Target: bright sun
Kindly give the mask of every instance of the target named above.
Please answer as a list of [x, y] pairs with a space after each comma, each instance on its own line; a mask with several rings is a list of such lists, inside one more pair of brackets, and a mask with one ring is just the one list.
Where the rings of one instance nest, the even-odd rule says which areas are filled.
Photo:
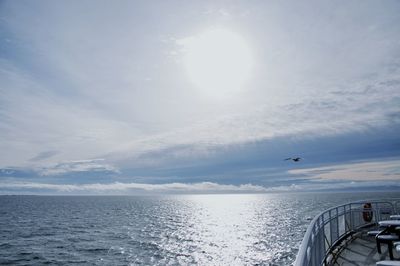
[[238, 91], [250, 75], [252, 66], [252, 58], [251, 53], [244, 39], [239, 35], [227, 30], [221, 29], [214, 29], [186, 39], [183, 43], [186, 51], [184, 61], [190, 79], [205, 95], [216, 98], [222, 98]]

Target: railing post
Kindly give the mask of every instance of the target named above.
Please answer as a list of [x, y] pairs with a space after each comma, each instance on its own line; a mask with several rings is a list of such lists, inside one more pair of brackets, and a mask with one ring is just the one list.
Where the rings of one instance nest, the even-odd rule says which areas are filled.
[[352, 209], [352, 205], [350, 202], [350, 213], [349, 211], [350, 219], [350, 230], [353, 230], [354, 226], [353, 222], [353, 218], [352, 215], [353, 217]]
[[335, 239], [336, 238], [340, 236], [339, 225], [340, 221], [339, 220], [339, 208], [336, 208], [336, 235]]

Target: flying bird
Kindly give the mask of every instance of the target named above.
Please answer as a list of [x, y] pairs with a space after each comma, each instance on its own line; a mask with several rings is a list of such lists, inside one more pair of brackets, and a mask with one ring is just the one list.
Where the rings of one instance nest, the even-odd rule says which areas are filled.
[[294, 162], [298, 162], [302, 159], [299, 157], [295, 157], [297, 158], [287, 158], [284, 160], [293, 160]]

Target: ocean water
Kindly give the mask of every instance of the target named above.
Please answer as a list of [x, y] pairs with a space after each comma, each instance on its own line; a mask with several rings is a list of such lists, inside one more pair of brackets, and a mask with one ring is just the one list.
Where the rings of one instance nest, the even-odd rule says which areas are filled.
[[290, 265], [294, 262], [301, 240], [312, 217], [329, 207], [355, 200], [378, 198], [400, 197], [400, 193], [319, 193], [275, 194], [200, 195], [152, 196], [0, 196], [0, 265], [68, 265], [72, 264], [89, 265]]

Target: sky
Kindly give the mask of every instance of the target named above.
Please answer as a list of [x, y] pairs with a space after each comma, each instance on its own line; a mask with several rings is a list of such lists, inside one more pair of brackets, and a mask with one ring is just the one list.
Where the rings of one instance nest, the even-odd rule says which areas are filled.
[[[0, 194], [101, 194], [265, 192], [292, 191], [382, 189], [400, 189], [400, 1], [187, 1], [2, 1], [0, 7]], [[284, 159], [291, 157], [302, 157], [299, 163]]]

